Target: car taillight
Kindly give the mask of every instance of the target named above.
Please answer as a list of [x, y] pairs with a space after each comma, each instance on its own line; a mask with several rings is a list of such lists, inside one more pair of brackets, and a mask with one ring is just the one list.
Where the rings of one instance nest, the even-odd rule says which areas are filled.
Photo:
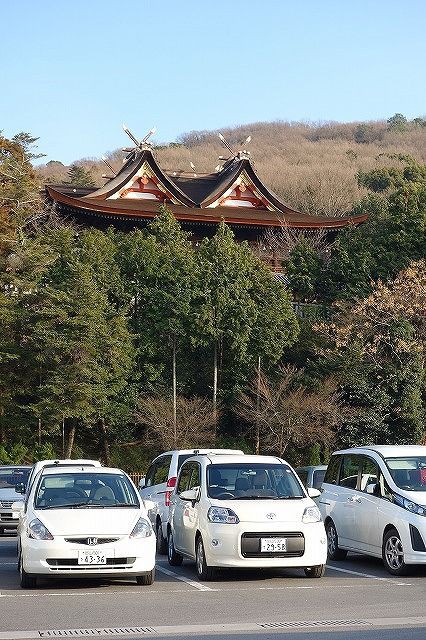
[[170, 498], [172, 493], [172, 489], [175, 487], [176, 483], [177, 477], [172, 477], [168, 479], [167, 484], [167, 489], [165, 495], [165, 506], [170, 506]]

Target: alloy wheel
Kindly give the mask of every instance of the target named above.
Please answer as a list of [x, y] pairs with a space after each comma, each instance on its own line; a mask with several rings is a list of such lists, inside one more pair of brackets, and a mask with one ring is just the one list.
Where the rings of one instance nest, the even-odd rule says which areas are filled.
[[385, 549], [385, 555], [388, 566], [392, 569], [397, 571], [400, 570], [404, 563], [404, 556], [403, 549], [401, 541], [398, 536], [392, 535], [386, 540]]

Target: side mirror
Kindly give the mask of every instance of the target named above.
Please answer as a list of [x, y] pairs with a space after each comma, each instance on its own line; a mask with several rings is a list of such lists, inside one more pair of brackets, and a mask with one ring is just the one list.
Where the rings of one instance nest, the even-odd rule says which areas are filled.
[[15, 486], [15, 492], [21, 494], [25, 494], [26, 486], [24, 483], [17, 483]]
[[157, 509], [157, 507], [156, 503], [150, 500], [143, 500], [143, 505], [144, 503], [145, 508], [148, 512]]
[[311, 487], [310, 486], [307, 490], [308, 496], [313, 499], [318, 497], [322, 494], [321, 493], [318, 489]]
[[24, 512], [25, 506], [24, 501], [17, 501], [12, 503], [12, 518], [15, 519], [19, 519], [20, 515]]
[[199, 487], [189, 489], [179, 494], [179, 496], [182, 500], [189, 501], [193, 502], [194, 503], [198, 500], [199, 496]]
[[146, 482], [146, 478], [144, 475], [139, 481], [138, 485], [139, 489], [143, 489], [145, 486]]
[[377, 483], [371, 483], [367, 485], [365, 490], [367, 494], [373, 495], [376, 496], [380, 496], [380, 485]]

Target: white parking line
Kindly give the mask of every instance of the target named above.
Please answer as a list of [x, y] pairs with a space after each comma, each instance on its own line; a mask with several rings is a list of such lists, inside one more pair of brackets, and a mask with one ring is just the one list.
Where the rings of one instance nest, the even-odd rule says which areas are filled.
[[394, 579], [390, 578], [380, 577], [374, 575], [356, 571], [340, 568], [327, 564], [326, 566], [327, 568], [335, 571], [368, 578], [376, 580], [385, 582], [389, 582], [398, 586], [411, 586], [411, 583], [398, 582]]
[[175, 579], [180, 580], [201, 591], [218, 591], [218, 589], [213, 589], [201, 583], [193, 581], [187, 577], [179, 575], [172, 571], [161, 566], [156, 565], [156, 570]]

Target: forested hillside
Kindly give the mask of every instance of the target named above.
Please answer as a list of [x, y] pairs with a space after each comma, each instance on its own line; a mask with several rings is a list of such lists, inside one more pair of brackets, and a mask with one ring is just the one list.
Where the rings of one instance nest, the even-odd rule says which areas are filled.
[[[305, 212], [332, 215], [344, 214], [367, 190], [357, 182], [357, 174], [386, 166], [394, 166], [396, 155], [411, 156], [420, 163], [426, 162], [426, 120], [420, 117], [408, 122], [402, 114], [396, 114], [386, 121], [313, 124], [280, 122], [258, 123], [221, 130], [234, 149], [240, 149], [239, 144], [250, 135], [252, 139], [248, 147], [257, 171], [262, 180], [292, 206]], [[212, 172], [220, 162], [219, 157], [228, 153], [219, 140], [217, 131], [193, 131], [180, 136], [177, 141], [166, 145], [154, 145], [160, 165], [166, 169], [191, 171], [190, 161], [194, 164], [197, 172]], [[36, 169], [40, 183], [69, 181], [69, 168], [59, 163], [51, 162]], [[103, 184], [102, 173], [110, 173], [101, 159], [76, 159], [76, 164], [89, 171], [95, 184]], [[105, 155], [116, 170], [120, 168], [123, 156], [121, 149]], [[123, 134], [123, 146], [127, 145], [127, 137]], [[99, 156], [106, 150], [99, 149]], [[137, 133], [143, 135], [143, 129]]]

